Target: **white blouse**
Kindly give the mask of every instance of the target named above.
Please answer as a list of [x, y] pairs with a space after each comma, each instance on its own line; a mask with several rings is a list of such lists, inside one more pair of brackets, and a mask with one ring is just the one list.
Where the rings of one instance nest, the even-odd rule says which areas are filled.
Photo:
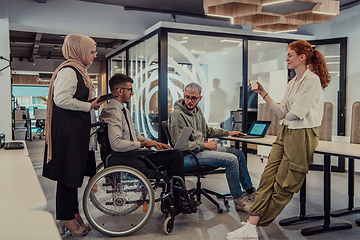
[[[321, 125], [323, 114], [324, 102], [323, 91], [319, 77], [308, 69], [304, 73], [300, 80], [296, 81], [295, 82], [296, 76], [287, 84], [286, 90], [284, 98], [279, 105], [274, 102], [269, 106], [281, 119], [280, 124], [288, 125], [288, 129], [297, 129], [317, 127]], [[291, 116], [284, 119], [285, 115]]]
[[[91, 123], [96, 123], [96, 117], [94, 109], [90, 109], [91, 107], [91, 103], [86, 102], [78, 100], [79, 99], [74, 98], [77, 88], [77, 82], [78, 82], [76, 73], [73, 69], [69, 68], [62, 68], [58, 73], [55, 79], [54, 84], [54, 101], [55, 105], [61, 108], [69, 110], [88, 112], [90, 111]], [[93, 151], [97, 151], [97, 139], [95, 133], [90, 139], [89, 150]], [[95, 92], [93, 91], [90, 95], [90, 99], [95, 97]], [[90, 133], [93, 133], [97, 128], [92, 128]]]
[[54, 103], [59, 107], [64, 109], [71, 110], [89, 112], [91, 107], [91, 103], [81, 101], [72, 97], [75, 95], [77, 88], [77, 77], [76, 73], [73, 69], [69, 68], [62, 68], [58, 73], [56, 78], [54, 82]]

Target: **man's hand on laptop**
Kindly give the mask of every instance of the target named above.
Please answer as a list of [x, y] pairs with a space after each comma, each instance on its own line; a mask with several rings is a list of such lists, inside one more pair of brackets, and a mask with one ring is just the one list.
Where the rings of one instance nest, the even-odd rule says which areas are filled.
[[238, 136], [242, 136], [245, 135], [245, 134], [239, 131], [229, 131], [228, 134], [230, 136], [236, 136], [234, 137]]
[[204, 147], [205, 149], [216, 150], [217, 148], [217, 141], [216, 143], [214, 139], [206, 143], [204, 143]]
[[154, 147], [158, 150], [166, 149], [170, 149], [172, 148], [168, 145], [160, 142], [158, 142], [154, 140], [150, 141], [142, 141], [141, 143], [141, 147], [145, 147], [149, 149], [152, 149], [150, 148]]

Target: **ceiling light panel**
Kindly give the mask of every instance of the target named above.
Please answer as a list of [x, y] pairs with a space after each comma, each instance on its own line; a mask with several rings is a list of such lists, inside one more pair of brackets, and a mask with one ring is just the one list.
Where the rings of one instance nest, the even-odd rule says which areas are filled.
[[235, 3], [234, 0], [203, 0], [204, 12], [208, 15], [226, 17], [233, 20], [233, 24], [248, 25], [253, 26], [253, 30], [269, 32], [282, 32], [297, 31], [302, 25], [333, 21], [332, 20], [339, 14], [339, 9], [340, 5], [339, 1], [329, 0], [237, 0]]

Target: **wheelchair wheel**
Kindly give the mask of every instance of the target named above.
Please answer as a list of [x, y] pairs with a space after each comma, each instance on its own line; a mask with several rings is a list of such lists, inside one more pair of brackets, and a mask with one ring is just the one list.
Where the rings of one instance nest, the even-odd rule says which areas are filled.
[[169, 217], [166, 218], [163, 225], [163, 229], [166, 234], [169, 235], [172, 231], [174, 227], [174, 218], [169, 216]]
[[105, 163], [101, 162], [96, 166], [96, 173], [104, 169], [104, 164]]
[[131, 234], [139, 230], [150, 218], [154, 209], [155, 201], [154, 193], [150, 183], [143, 173], [131, 167], [122, 166], [113, 166], [100, 171], [90, 180], [85, 190], [83, 198], [83, 206], [86, 217], [91, 226], [102, 233], [111, 236], [123, 236]]

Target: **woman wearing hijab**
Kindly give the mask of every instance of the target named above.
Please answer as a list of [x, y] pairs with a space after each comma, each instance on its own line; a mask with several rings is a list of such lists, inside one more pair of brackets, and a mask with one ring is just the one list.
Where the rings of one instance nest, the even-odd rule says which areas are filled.
[[56, 200], [56, 217], [59, 221], [61, 235], [68, 229], [72, 236], [82, 236], [87, 234], [91, 227], [84, 223], [79, 213], [78, 204], [78, 189], [82, 184], [84, 176], [92, 176], [96, 173], [95, 166], [94, 146], [90, 142], [91, 120], [95, 120], [94, 110], [97, 110], [103, 102], [97, 103], [98, 98], [90, 103], [86, 101], [93, 98], [94, 94], [94, 87], [88, 74], [87, 69], [92, 63], [96, 57], [96, 42], [89, 37], [77, 34], [70, 34], [65, 38], [62, 50], [64, 56], [67, 60], [60, 64], [53, 74], [51, 80], [48, 96], [45, 131], [46, 139], [43, 173], [43, 176], [52, 180], [57, 181]]

